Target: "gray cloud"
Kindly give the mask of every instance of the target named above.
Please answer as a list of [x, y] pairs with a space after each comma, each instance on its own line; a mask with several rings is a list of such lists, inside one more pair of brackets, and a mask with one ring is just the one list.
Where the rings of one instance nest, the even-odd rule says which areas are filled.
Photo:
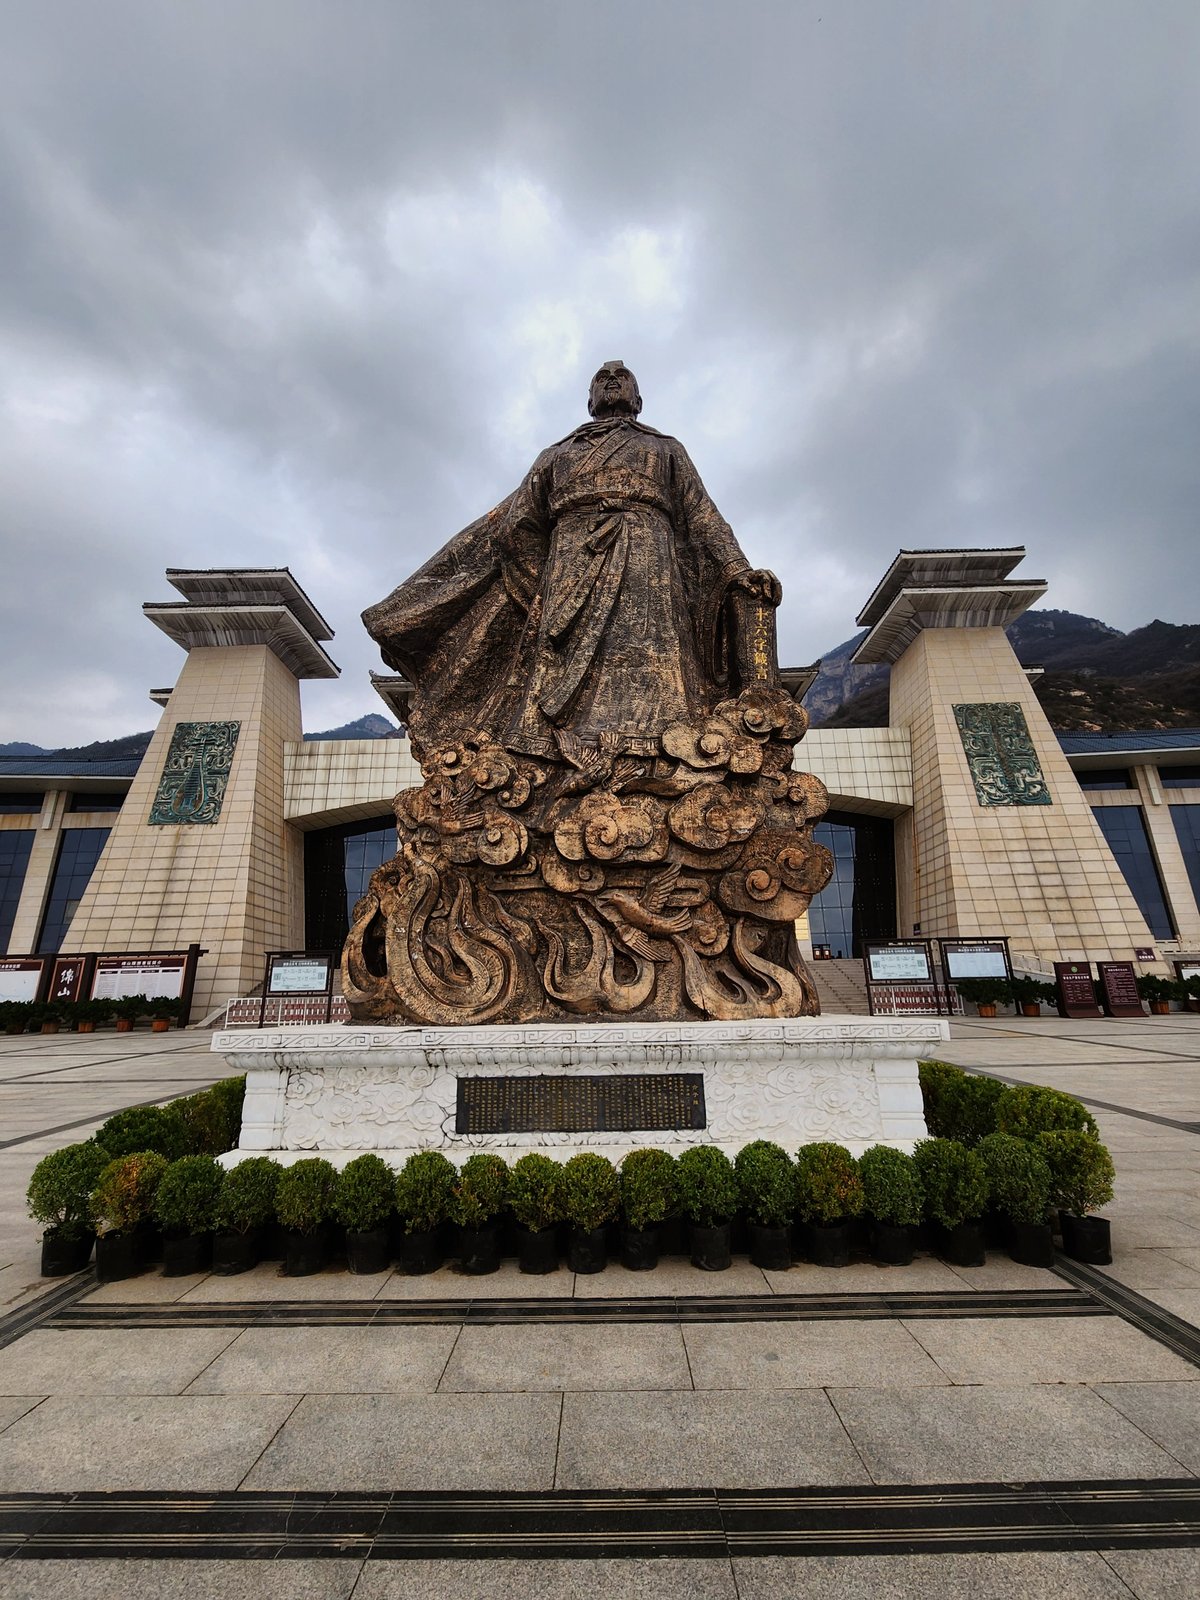
[[538, 449], [581, 418], [589, 373], [614, 354], [636, 366], [650, 422], [681, 437], [749, 554], [783, 576], [782, 653], [805, 662], [853, 630], [853, 614], [898, 546], [1024, 541], [1055, 602], [1122, 625], [1200, 618], [1195, 539], [1200, 230], [1193, 193], [1200, 139], [1194, 81], [1200, 18], [1191, 4], [880, 5], [491, 4], [276, 0], [180, 7], [80, 3], [7, 8], [0, 122], [0, 380], [6, 670], [0, 690], [0, 736], [55, 744], [149, 725], [146, 690], [175, 676], [179, 653], [139, 619], [140, 600], [163, 595], [165, 565], [289, 564], [336, 626], [342, 683], [306, 686], [306, 721], [320, 727], [372, 708], [365, 672], [375, 661], [357, 614], [517, 481]]

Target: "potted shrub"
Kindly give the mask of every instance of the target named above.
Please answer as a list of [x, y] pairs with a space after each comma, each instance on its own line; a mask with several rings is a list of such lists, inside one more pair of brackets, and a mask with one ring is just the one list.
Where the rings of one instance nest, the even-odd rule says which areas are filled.
[[211, 1265], [215, 1210], [223, 1179], [222, 1169], [211, 1156], [187, 1155], [169, 1164], [156, 1190], [154, 1202], [154, 1214], [163, 1235], [163, 1275], [173, 1277], [207, 1271]]
[[146, 996], [140, 994], [119, 997], [111, 1002], [117, 1032], [127, 1032], [133, 1029], [138, 1019], [146, 1014], [149, 1002]]
[[256, 1266], [261, 1257], [264, 1233], [274, 1221], [276, 1191], [282, 1168], [268, 1157], [258, 1156], [245, 1159], [224, 1173], [214, 1210], [213, 1271], [223, 1275], [235, 1275]]
[[172, 1022], [182, 1015], [182, 1001], [175, 997], [157, 997], [149, 1002], [148, 1007], [152, 1022], [152, 1031], [157, 1032], [169, 1031]]
[[32, 1029], [46, 1035], [53, 1035], [59, 1032], [60, 1019], [58, 1005], [54, 1002], [36, 1002], [31, 1005], [29, 1016], [29, 1024]]
[[1042, 1003], [1053, 1003], [1056, 993], [1053, 986], [1030, 976], [1016, 975], [1011, 982], [1012, 999], [1018, 1011], [1022, 1016], [1034, 1018], [1041, 1016]]
[[173, 1161], [188, 1152], [188, 1138], [185, 1124], [175, 1108], [149, 1105], [128, 1107], [116, 1113], [101, 1125], [95, 1138], [114, 1158], [137, 1151], [152, 1150]]
[[333, 1201], [338, 1175], [331, 1163], [323, 1158], [304, 1158], [282, 1169], [277, 1186], [275, 1201], [276, 1214], [285, 1232], [285, 1274], [291, 1276], [311, 1275], [320, 1271], [328, 1260], [330, 1223], [333, 1215]]
[[31, 1002], [10, 1000], [0, 1002], [0, 1025], [6, 1035], [15, 1036], [24, 1033], [29, 1025]]
[[347, 1264], [351, 1273], [365, 1275], [382, 1273], [390, 1268], [389, 1222], [395, 1206], [395, 1176], [391, 1168], [376, 1154], [368, 1152], [351, 1159], [338, 1177], [333, 1200], [333, 1214], [346, 1231]]
[[974, 978], [955, 981], [954, 986], [962, 999], [975, 1004], [979, 1016], [983, 1018], [995, 1018], [998, 1004], [1010, 1004], [1013, 998], [1011, 984], [1005, 978]]
[[887, 1146], [875, 1145], [866, 1150], [858, 1162], [858, 1174], [862, 1185], [865, 1214], [870, 1218], [872, 1255], [877, 1262], [888, 1265], [911, 1265], [914, 1252], [914, 1231], [922, 1219], [924, 1195], [913, 1157]]
[[1111, 1263], [1111, 1231], [1108, 1219], [1088, 1214], [1111, 1202], [1115, 1174], [1111, 1156], [1100, 1140], [1085, 1132], [1070, 1130], [1055, 1130], [1038, 1135], [1035, 1143], [1050, 1168], [1051, 1199], [1059, 1208], [1064, 1252], [1077, 1260], [1094, 1266]]
[[684, 1150], [676, 1160], [678, 1190], [681, 1209], [689, 1224], [690, 1256], [693, 1265], [707, 1271], [726, 1270], [731, 1264], [731, 1223], [738, 1210], [740, 1196], [737, 1177], [732, 1163], [722, 1150], [712, 1145], [700, 1145]]
[[914, 1151], [914, 1159], [925, 1197], [925, 1215], [937, 1227], [937, 1250], [948, 1263], [965, 1267], [983, 1265], [986, 1259], [983, 1232], [980, 1221], [988, 1202], [987, 1178], [983, 1163], [977, 1153], [955, 1140], [936, 1138], [918, 1142]]
[[795, 1172], [795, 1212], [802, 1229], [801, 1241], [805, 1255], [817, 1265], [839, 1267], [847, 1265], [850, 1258], [853, 1219], [861, 1215], [864, 1207], [863, 1188], [854, 1159], [843, 1146], [831, 1142], [815, 1142], [801, 1147], [797, 1154]]
[[131, 1153], [110, 1161], [101, 1173], [91, 1199], [91, 1210], [97, 1232], [96, 1251], [97, 1275], [101, 1281], [113, 1281], [138, 1275], [148, 1262], [145, 1241], [141, 1236], [150, 1224], [157, 1188], [168, 1166], [167, 1159], [156, 1152], [143, 1151]]
[[667, 1152], [646, 1147], [628, 1152], [621, 1161], [619, 1175], [621, 1210], [623, 1221], [620, 1240], [620, 1258], [622, 1266], [631, 1271], [653, 1270], [658, 1265], [662, 1224], [675, 1213], [678, 1203], [677, 1161]]
[[1139, 998], [1147, 1003], [1151, 1014], [1158, 1015], [1167, 1015], [1171, 1009], [1171, 1001], [1183, 999], [1183, 986], [1178, 981], [1152, 973], [1147, 973], [1136, 976], [1136, 985]]
[[761, 1269], [783, 1271], [791, 1266], [790, 1226], [795, 1202], [793, 1164], [786, 1151], [776, 1143], [760, 1139], [742, 1148], [736, 1157], [734, 1165], [741, 1206], [747, 1218], [751, 1262]]
[[1183, 980], [1178, 980], [1181, 1001], [1186, 1001], [1187, 1009], [1192, 1012], [1200, 1011], [1200, 976], [1193, 976]]
[[1052, 1267], [1054, 1259], [1053, 1237], [1049, 1219], [1051, 1206], [1051, 1173], [1044, 1156], [1034, 1143], [1003, 1133], [993, 1133], [979, 1143], [978, 1152], [986, 1170], [990, 1205], [1004, 1217], [1009, 1253], [1014, 1261], [1029, 1266]]
[[568, 1268], [574, 1272], [588, 1274], [602, 1271], [607, 1263], [607, 1225], [618, 1216], [620, 1204], [620, 1182], [616, 1169], [608, 1159], [593, 1152], [582, 1152], [570, 1158], [564, 1165], [564, 1209], [570, 1228], [568, 1240]]
[[518, 1262], [521, 1273], [540, 1275], [555, 1271], [558, 1264], [556, 1227], [565, 1217], [564, 1171], [560, 1163], [538, 1152], [530, 1152], [516, 1161], [509, 1176], [509, 1208], [518, 1226]]
[[90, 1258], [95, 1238], [90, 1197], [111, 1158], [109, 1153], [91, 1139], [55, 1150], [38, 1161], [31, 1176], [26, 1195], [29, 1215], [43, 1226], [41, 1272], [44, 1277], [64, 1276], [85, 1269]]
[[499, 1264], [497, 1222], [504, 1209], [507, 1197], [509, 1170], [503, 1159], [493, 1153], [479, 1152], [467, 1158], [458, 1174], [452, 1190], [450, 1216], [459, 1228], [458, 1258], [460, 1270], [466, 1274], [483, 1275], [497, 1271]]
[[1086, 1132], [1095, 1137], [1099, 1133], [1094, 1117], [1078, 1099], [1060, 1091], [1035, 1085], [1021, 1085], [1006, 1088], [996, 1102], [996, 1131], [1007, 1133], [1022, 1139], [1032, 1139], [1042, 1132], [1061, 1130]]
[[72, 1010], [72, 1018], [76, 1032], [82, 1034], [89, 1034], [95, 1031], [96, 1026], [107, 1020], [110, 1014], [110, 1001], [100, 1000], [81, 1000], [74, 1003]]
[[458, 1176], [452, 1163], [441, 1152], [429, 1150], [415, 1153], [409, 1157], [396, 1177], [394, 1186], [396, 1211], [404, 1232], [400, 1257], [403, 1270], [410, 1275], [420, 1275], [435, 1271], [443, 1262], [439, 1231], [449, 1219]]

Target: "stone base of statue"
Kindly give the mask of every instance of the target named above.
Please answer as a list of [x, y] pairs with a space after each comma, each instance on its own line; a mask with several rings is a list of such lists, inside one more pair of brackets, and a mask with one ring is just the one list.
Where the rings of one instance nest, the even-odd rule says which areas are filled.
[[240, 1149], [224, 1158], [227, 1164], [252, 1153], [268, 1153], [285, 1163], [318, 1153], [340, 1166], [357, 1154], [373, 1150], [396, 1167], [417, 1149], [438, 1149], [459, 1162], [475, 1150], [495, 1150], [511, 1162], [532, 1149], [564, 1158], [586, 1148], [616, 1159], [638, 1146], [678, 1151], [695, 1144], [715, 1144], [732, 1156], [753, 1139], [771, 1139], [790, 1150], [817, 1139], [839, 1142], [857, 1154], [876, 1142], [907, 1150], [926, 1133], [916, 1064], [949, 1036], [946, 1022], [930, 1018], [823, 1017], [726, 1023], [596, 1023], [435, 1028], [344, 1026], [218, 1032], [211, 1048], [248, 1077]]

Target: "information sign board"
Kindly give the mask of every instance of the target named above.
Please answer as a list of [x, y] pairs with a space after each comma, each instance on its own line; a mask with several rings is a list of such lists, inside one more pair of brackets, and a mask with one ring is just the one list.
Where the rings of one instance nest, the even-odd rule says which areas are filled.
[[1055, 962], [1054, 967], [1055, 980], [1058, 993], [1058, 1009], [1061, 1016], [1073, 1018], [1098, 1017], [1102, 1015], [1098, 1002], [1090, 964]]
[[1012, 979], [1007, 938], [980, 938], [976, 939], [939, 939], [944, 977], [949, 982], [981, 978]]
[[1114, 961], [1097, 961], [1097, 968], [1102, 1006], [1105, 1014], [1111, 1017], [1141, 1017], [1146, 1014], [1137, 990], [1136, 973], [1132, 962]]
[[334, 961], [329, 953], [300, 953], [278, 952], [268, 956], [264, 991], [271, 995], [324, 995], [330, 991]]
[[127, 996], [145, 994], [149, 999], [182, 997], [189, 956], [183, 953], [164, 955], [97, 956], [92, 985], [92, 998], [117, 999]]
[[48, 994], [49, 999], [56, 1001], [75, 1002], [82, 1000], [87, 993], [92, 959], [91, 955], [68, 955], [55, 957]]
[[37, 999], [48, 959], [44, 957], [0, 957], [0, 1001], [33, 1001]]
[[868, 980], [873, 983], [921, 982], [930, 984], [934, 981], [928, 946], [923, 942], [907, 944], [867, 945], [865, 958], [867, 965]]

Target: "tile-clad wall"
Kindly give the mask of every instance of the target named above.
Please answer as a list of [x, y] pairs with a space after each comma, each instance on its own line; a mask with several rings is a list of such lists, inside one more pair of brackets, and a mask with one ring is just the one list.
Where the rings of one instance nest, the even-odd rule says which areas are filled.
[[[1036, 697], [1002, 629], [966, 627], [923, 631], [891, 670], [891, 724], [911, 732], [914, 804], [911, 824], [896, 827], [901, 931], [907, 935], [916, 923], [924, 936], [1008, 934], [1015, 953], [1049, 959], [1132, 959], [1134, 948], [1155, 944]], [[1021, 703], [1053, 800], [1052, 805], [989, 807], [979, 806], [952, 708], [956, 703], [1015, 702]]]
[[[284, 746], [300, 737], [299, 683], [266, 646], [192, 649], [120, 813], [113, 820], [113, 832], [65, 940], [63, 950], [173, 950], [198, 941], [208, 952], [199, 966], [193, 1015], [202, 1016], [223, 1000], [249, 991], [260, 979], [267, 949], [298, 948], [303, 944], [303, 840], [284, 820]], [[240, 731], [220, 818], [212, 825], [150, 826], [148, 816], [174, 727], [180, 721], [238, 720]]]
[[830, 793], [831, 808], [895, 817], [912, 806], [912, 767], [909, 734], [906, 728], [818, 729], [811, 730], [795, 748], [794, 768], [809, 772], [821, 779]]
[[393, 796], [401, 789], [421, 785], [422, 776], [407, 739], [292, 742], [284, 747], [284, 817], [302, 830], [389, 815]]

